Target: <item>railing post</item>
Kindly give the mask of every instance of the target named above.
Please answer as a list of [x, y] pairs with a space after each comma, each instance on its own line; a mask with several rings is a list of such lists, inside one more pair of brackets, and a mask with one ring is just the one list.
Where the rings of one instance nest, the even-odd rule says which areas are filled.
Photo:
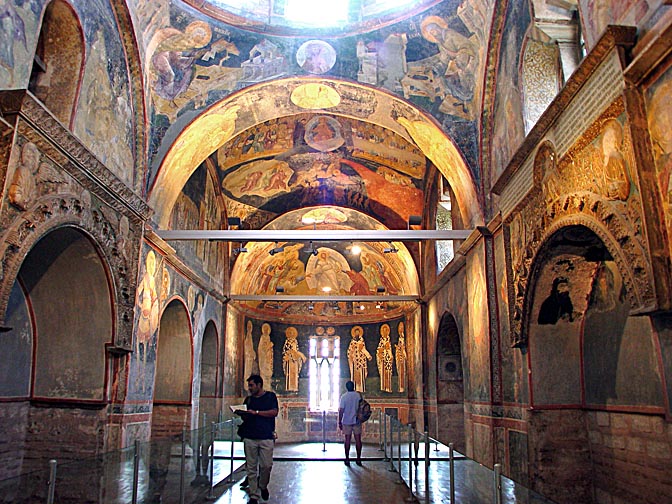
[[390, 464], [389, 472], [395, 472], [396, 470], [394, 466], [394, 439], [393, 434], [394, 430], [393, 420], [394, 420], [392, 416], [389, 417], [390, 430], [389, 434], [390, 444], [390, 449], [389, 447], [390, 454], [389, 458]]
[[209, 488], [208, 495], [205, 497], [209, 500], [214, 500], [214, 467], [215, 445], [216, 424], [212, 421], [210, 432], [210, 449], [209, 472]]
[[451, 498], [450, 503], [455, 504], [455, 479], [454, 474], [455, 476], [454, 465], [454, 452], [453, 443], [449, 443], [449, 459], [450, 481], [450, 492]]
[[234, 448], [235, 450], [234, 433], [235, 422], [232, 418], [231, 420], [231, 424], [230, 433], [231, 438], [230, 451], [230, 472], [229, 477], [232, 481], [233, 478], [234, 466]]
[[495, 501], [494, 499], [495, 504], [501, 504], [501, 464], [498, 463], [494, 465], [494, 483]]
[[54, 458], [49, 461], [50, 472], [49, 475], [47, 497], [47, 504], [53, 504], [54, 502], [55, 489], [57, 468], [57, 462]]
[[[428, 432], [426, 429], [424, 432], [424, 439], [425, 447], [424, 454], [425, 464], [424, 468], [425, 480], [425, 503], [429, 504], [430, 501], [429, 496], [429, 491], [430, 487], [429, 480], [429, 459], [430, 445]], [[452, 490], [452, 483], [451, 485], [451, 492]], [[450, 502], [453, 504], [453, 501]]]
[[379, 416], [378, 414], [379, 420], [379, 447], [378, 451], [383, 451], [383, 427], [382, 422], [384, 417], [383, 416], [382, 407], [379, 411]]
[[408, 427], [408, 456], [409, 490], [409, 495], [406, 500], [406, 502], [414, 502], [415, 500], [413, 493], [413, 437], [414, 431], [411, 424], [409, 422]]
[[322, 410], [322, 429], [323, 447], [322, 451], [326, 453], [326, 410]]
[[186, 460], [186, 451], [187, 435], [187, 431], [184, 426], [182, 430], [181, 445], [181, 451], [180, 474], [180, 483], [179, 487], [180, 493], [180, 504], [184, 504], [185, 500], [185, 484]]
[[139, 457], [140, 441], [136, 439], [134, 443], [133, 466], [133, 475], [132, 498], [132, 504], [137, 504], [137, 500], [139, 480]]
[[383, 445], [384, 457], [384, 461], [388, 461], [387, 452], [387, 414], [383, 415]]
[[402, 430], [402, 426], [401, 422], [397, 420], [398, 422], [397, 440], [398, 442], [397, 453], [398, 467], [398, 471], [401, 477], [401, 454], [402, 436], [401, 432]]

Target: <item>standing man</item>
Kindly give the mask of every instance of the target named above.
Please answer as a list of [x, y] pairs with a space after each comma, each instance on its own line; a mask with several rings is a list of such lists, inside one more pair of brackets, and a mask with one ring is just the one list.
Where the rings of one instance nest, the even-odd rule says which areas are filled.
[[343, 431], [344, 435], [345, 453], [345, 465], [349, 467], [350, 465], [349, 455], [351, 443], [351, 437], [353, 433], [355, 437], [356, 453], [357, 454], [356, 463], [358, 466], [362, 466], [361, 458], [362, 446], [362, 442], [361, 437], [362, 427], [357, 418], [357, 412], [361, 395], [360, 393], [355, 391], [355, 383], [352, 381], [347, 381], [345, 385], [347, 390], [340, 398], [338, 424], [339, 429]]
[[236, 410], [234, 413], [242, 417], [243, 422], [238, 434], [243, 438], [246, 463], [246, 468], [250, 499], [248, 504], [258, 504], [259, 499], [268, 500], [269, 496], [268, 487], [273, 461], [275, 418], [278, 414], [278, 402], [275, 393], [263, 390], [263, 380], [260, 375], [252, 374], [247, 380], [249, 395], [246, 400], [247, 410]]

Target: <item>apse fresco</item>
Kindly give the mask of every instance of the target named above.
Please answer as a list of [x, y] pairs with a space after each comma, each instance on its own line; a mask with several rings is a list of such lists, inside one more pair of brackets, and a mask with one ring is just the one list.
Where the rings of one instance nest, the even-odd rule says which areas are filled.
[[[338, 367], [339, 387], [343, 387], [344, 382], [351, 379], [358, 385], [357, 389], [366, 392], [367, 397], [383, 397], [406, 396], [406, 384], [399, 381], [399, 368], [406, 369], [406, 355], [420, 354], [406, 343], [405, 318], [394, 318], [382, 323], [366, 323], [342, 325], [316, 325], [294, 324], [246, 317], [245, 324], [249, 346], [245, 344], [245, 352], [249, 350], [264, 379], [265, 388], [274, 390], [278, 394], [308, 398], [311, 368], [311, 361], [322, 360], [314, 353], [311, 357], [310, 338], [328, 339], [338, 346], [338, 358], [329, 363]], [[419, 364], [414, 359], [408, 364], [414, 366]], [[408, 379], [405, 373], [402, 377], [404, 381]], [[244, 360], [250, 357], [245, 353]], [[339, 388], [338, 395], [343, 392]]]
[[[160, 146], [172, 142], [186, 119], [234, 92], [257, 83], [288, 76], [327, 75], [376, 86], [407, 99], [433, 116], [457, 144], [471, 167], [474, 178], [479, 179], [477, 155], [477, 105], [480, 101], [485, 54], [483, 49], [487, 34], [486, 2], [471, 2], [469, 6], [449, 0], [407, 19], [367, 33], [330, 39], [302, 40], [249, 31], [200, 19], [173, 5], [162, 27], [156, 26], [148, 45], [145, 60], [150, 76], [149, 84], [153, 111], [161, 125], [152, 132], [150, 159], [154, 159]], [[317, 99], [322, 103], [333, 103], [332, 98], [317, 98], [318, 92], [326, 87], [299, 90], [292, 100], [300, 106]], [[362, 104], [368, 101], [362, 96]]]

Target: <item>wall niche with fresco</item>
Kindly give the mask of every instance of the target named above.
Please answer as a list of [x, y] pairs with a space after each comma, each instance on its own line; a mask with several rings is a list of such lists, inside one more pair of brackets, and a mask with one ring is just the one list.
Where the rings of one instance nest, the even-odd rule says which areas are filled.
[[404, 317], [380, 323], [341, 325], [297, 325], [247, 318], [245, 322], [246, 331], [244, 337], [244, 369], [245, 377], [252, 373], [259, 373], [264, 380], [265, 387], [287, 398], [294, 397], [300, 402], [307, 402], [310, 409], [337, 409], [339, 396], [345, 391], [345, 382], [351, 379], [355, 382], [356, 388], [370, 398], [383, 398], [406, 397], [407, 383], [407, 355], [412, 352], [407, 347]]

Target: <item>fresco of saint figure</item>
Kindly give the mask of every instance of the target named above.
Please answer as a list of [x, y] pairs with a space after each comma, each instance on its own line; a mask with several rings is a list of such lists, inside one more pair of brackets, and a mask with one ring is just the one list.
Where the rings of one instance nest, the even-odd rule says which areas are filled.
[[399, 322], [398, 327], [398, 333], [399, 337], [398, 342], [395, 346], [396, 367], [398, 378], [398, 392], [405, 392], [407, 376], [406, 378], [407, 355], [404, 330], [404, 322]]
[[363, 330], [361, 326], [354, 326], [351, 330], [352, 339], [349, 345], [347, 353], [350, 371], [350, 378], [355, 384], [355, 390], [361, 392], [365, 392], [366, 388], [366, 379], [368, 375], [368, 361], [372, 360], [371, 354], [367, 351], [363, 337]]
[[252, 322], [248, 320], [246, 326], [246, 331], [244, 339], [244, 376], [246, 380], [251, 374], [256, 374], [258, 370], [257, 362], [257, 355], [254, 349], [252, 334]]
[[286, 340], [283, 347], [283, 367], [285, 375], [285, 387], [286, 391], [299, 391], [299, 375], [302, 367], [306, 360], [306, 356], [298, 348], [297, 334], [297, 329], [293, 327], [288, 327], [285, 332], [286, 336]]
[[380, 328], [380, 338], [376, 353], [377, 363], [380, 379], [380, 390], [383, 392], [392, 392], [392, 380], [393, 358], [392, 348], [390, 340], [390, 328], [388, 324], [383, 324]]
[[257, 350], [258, 356], [259, 370], [266, 390], [271, 390], [271, 381], [273, 374], [273, 348], [274, 346], [270, 338], [271, 326], [267, 323], [262, 324], [262, 332]]

